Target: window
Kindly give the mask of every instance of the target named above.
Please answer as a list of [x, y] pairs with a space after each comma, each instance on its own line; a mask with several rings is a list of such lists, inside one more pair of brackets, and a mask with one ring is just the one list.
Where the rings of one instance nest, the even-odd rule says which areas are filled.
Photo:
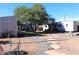
[[66, 27], [68, 27], [68, 24], [66, 24]]

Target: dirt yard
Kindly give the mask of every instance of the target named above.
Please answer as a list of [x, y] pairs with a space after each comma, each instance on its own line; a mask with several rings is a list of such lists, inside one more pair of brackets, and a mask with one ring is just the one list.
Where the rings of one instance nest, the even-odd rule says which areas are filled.
[[[16, 38], [12, 38], [11, 40], [13, 43], [18, 42], [19, 42], [19, 38], [21, 42], [30, 42], [25, 44], [24, 43], [22, 44], [21, 45], [20, 49], [26, 51], [31, 55], [79, 55], [79, 36], [76, 36], [75, 33], [73, 33], [74, 35], [71, 36], [67, 33], [58, 33], [54, 34], [45, 34], [45, 36], [38, 36], [30, 37]], [[11, 49], [10, 44], [1, 44], [0, 46], [0, 50], [1, 54], [0, 52], [1, 55], [2, 53], [7, 51], [16, 49], [18, 44], [12, 44], [12, 48]], [[51, 45], [47, 43], [49, 42], [46, 42], [49, 40], [57, 40], [59, 43], [60, 48], [56, 49], [52, 49]], [[6, 38], [4, 39], [0, 39], [0, 41], [10, 41], [10, 39]], [[39, 43], [30, 43], [32, 42], [37, 42]], [[44, 42], [38, 42], [39, 41], [46, 41]], [[54, 42], [56, 41], [51, 41]]]

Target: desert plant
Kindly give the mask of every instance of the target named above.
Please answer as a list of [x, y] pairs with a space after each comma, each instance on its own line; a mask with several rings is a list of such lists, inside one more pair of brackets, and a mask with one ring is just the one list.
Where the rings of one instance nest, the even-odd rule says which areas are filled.
[[8, 32], [3, 32], [2, 35], [3, 39], [4, 38], [8, 37]]

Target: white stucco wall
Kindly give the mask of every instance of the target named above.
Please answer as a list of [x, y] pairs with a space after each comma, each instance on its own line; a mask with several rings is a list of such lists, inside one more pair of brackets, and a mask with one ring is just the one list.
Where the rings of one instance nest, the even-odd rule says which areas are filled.
[[[74, 31], [73, 25], [74, 25], [73, 21], [69, 22], [62, 22], [64, 26], [66, 32], [67, 31]], [[68, 24], [68, 26], [65, 25]]]
[[16, 37], [17, 35], [17, 26], [16, 17], [12, 16], [7, 16], [9, 17], [0, 17], [0, 36], [1, 38], [1, 33], [5, 32], [9, 31], [7, 32], [13, 31]]
[[[79, 24], [76, 22], [75, 21], [63, 21], [63, 22], [58, 22], [57, 24], [61, 24], [61, 27], [59, 27], [57, 26], [57, 29], [59, 29], [61, 32], [63, 29], [64, 31], [77, 31], [77, 25]], [[68, 24], [66, 25], [66, 24]], [[67, 26], [67, 25], [69, 25]]]
[[43, 29], [43, 31], [50, 29], [49, 28], [49, 26], [47, 25], [42, 25]]
[[78, 26], [79, 25], [78, 22], [74, 21], [74, 25], [73, 23], [74, 27], [73, 25], [74, 31], [78, 31], [77, 25]]

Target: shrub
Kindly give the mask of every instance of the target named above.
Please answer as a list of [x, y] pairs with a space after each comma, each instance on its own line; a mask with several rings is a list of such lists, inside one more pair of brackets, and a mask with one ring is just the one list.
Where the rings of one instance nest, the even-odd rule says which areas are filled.
[[2, 35], [3, 39], [4, 38], [8, 37], [8, 32], [3, 32]]

